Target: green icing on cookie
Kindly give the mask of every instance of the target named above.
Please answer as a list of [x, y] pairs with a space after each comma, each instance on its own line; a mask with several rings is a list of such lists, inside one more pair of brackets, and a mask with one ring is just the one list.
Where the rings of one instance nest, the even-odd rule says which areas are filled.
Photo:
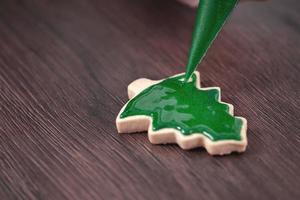
[[152, 117], [152, 124], [153, 130], [159, 130], [165, 128], [173, 128], [179, 130], [183, 135], [202, 134], [214, 141], [227, 140], [241, 140], [241, 129], [243, 124], [242, 120], [229, 114], [229, 106], [218, 101], [220, 93], [218, 89], [198, 89], [196, 86], [197, 76], [193, 74], [190, 82], [183, 83], [184, 75], [169, 78], [147, 88], [130, 100], [121, 114], [119, 118], [125, 118], [131, 116], [137, 116], [142, 115]]

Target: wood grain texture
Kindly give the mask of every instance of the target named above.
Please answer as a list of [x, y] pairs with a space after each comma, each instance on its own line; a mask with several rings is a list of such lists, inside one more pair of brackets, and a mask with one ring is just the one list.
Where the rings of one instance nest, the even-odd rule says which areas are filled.
[[220, 86], [222, 90], [222, 99], [234, 105], [236, 114], [247, 118], [249, 126], [248, 135], [249, 144], [246, 153], [221, 157], [211, 157], [202, 149], [184, 151], [175, 145], [150, 145], [146, 134], [117, 135], [115, 119], [119, 110], [127, 100], [126, 87], [132, 81], [141, 77], [159, 79], [183, 72], [193, 24], [194, 11], [172, 0], [50, 0], [0, 0], [0, 7], [0, 166], [0, 199], [50, 200], [70, 199], [74, 200], [105, 199], [285, 199], [300, 199], [300, 121], [299, 101], [300, 71], [300, 5], [299, 0], [275, 0], [262, 3], [241, 3], [210, 50], [200, 68], [203, 86]]

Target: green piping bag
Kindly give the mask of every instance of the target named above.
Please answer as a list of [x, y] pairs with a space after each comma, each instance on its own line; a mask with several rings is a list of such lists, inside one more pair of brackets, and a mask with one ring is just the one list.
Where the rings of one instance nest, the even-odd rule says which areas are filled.
[[184, 81], [187, 82], [205, 55], [207, 51], [225, 23], [228, 17], [239, 0], [200, 0], [200, 2], [197, 10], [195, 26], [194, 28], [191, 47], [189, 53], [188, 62], [186, 68], [186, 72]]

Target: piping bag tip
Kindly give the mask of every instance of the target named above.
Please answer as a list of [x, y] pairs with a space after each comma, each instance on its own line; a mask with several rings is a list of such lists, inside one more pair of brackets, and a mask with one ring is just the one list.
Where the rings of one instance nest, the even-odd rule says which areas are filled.
[[188, 60], [186, 68], [186, 75], [185, 73], [184, 83], [188, 82], [189, 79], [200, 63], [205, 55], [208, 49], [211, 45], [215, 39], [239, 0], [200, 0], [200, 2], [197, 11], [194, 29], [193, 33], [192, 38], [191, 46], [189, 52]]

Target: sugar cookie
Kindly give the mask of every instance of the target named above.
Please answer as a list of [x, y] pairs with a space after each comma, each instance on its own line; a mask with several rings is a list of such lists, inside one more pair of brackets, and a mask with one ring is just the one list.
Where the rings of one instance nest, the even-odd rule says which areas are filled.
[[232, 152], [241, 152], [245, 151], [247, 144], [247, 139], [246, 135], [247, 123], [246, 119], [241, 117], [235, 117], [233, 114], [233, 105], [221, 102], [220, 88], [216, 87], [200, 88], [200, 75], [196, 71], [187, 83], [183, 83], [184, 74], [180, 74], [160, 81], [155, 81], [143, 78], [132, 82], [128, 87], [129, 102], [124, 105], [117, 117], [116, 122], [117, 129], [119, 133], [132, 133], [146, 131], [148, 130], [148, 136], [151, 143], [156, 144], [176, 143], [183, 149], [190, 149], [198, 147], [202, 147], [206, 148], [207, 152], [212, 155], [221, 155], [228, 154]]

